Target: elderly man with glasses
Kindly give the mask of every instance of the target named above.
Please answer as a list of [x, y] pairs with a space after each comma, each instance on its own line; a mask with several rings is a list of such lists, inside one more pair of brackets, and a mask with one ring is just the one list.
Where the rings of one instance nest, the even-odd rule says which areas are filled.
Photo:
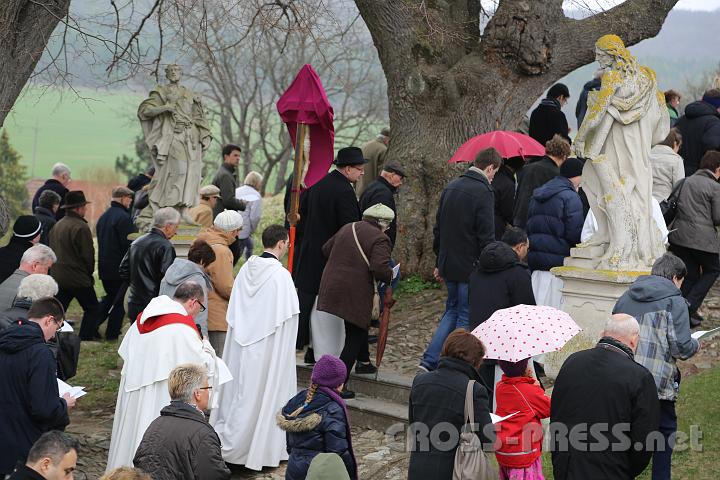
[[200, 331], [193, 318], [205, 309], [206, 301], [203, 288], [195, 281], [188, 281], [177, 287], [173, 298], [163, 295], [153, 298], [125, 335], [118, 351], [124, 362], [115, 413], [107, 468], [108, 472], [119, 466], [132, 466], [135, 453], [147, 428], [163, 408], [172, 400], [168, 390], [170, 374], [178, 365], [190, 363], [201, 365], [209, 371], [215, 386], [219, 385], [218, 370], [219, 361], [208, 341], [202, 339]]
[[28, 320], [3, 330], [0, 334], [0, 404], [4, 406], [0, 410], [0, 478], [11, 473], [18, 463], [24, 464], [32, 446], [45, 431], [62, 429], [69, 424], [68, 410], [75, 405], [75, 399], [68, 394], [60, 397], [56, 375], [56, 362], [46, 343], [54, 337], [63, 324], [64, 310], [59, 301], [50, 296], [34, 301], [28, 313]]

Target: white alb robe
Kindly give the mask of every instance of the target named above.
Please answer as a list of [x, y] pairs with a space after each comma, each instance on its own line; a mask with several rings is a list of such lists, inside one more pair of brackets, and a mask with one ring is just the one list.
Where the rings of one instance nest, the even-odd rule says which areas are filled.
[[276, 414], [297, 392], [295, 346], [298, 322], [299, 304], [296, 291], [290, 274], [277, 259], [253, 256], [244, 264], [234, 282], [227, 313], [228, 328], [223, 357], [235, 379], [223, 386], [218, 408], [212, 411], [210, 420], [221, 441], [224, 461], [260, 471], [264, 466], [275, 467], [288, 458], [285, 433], [276, 425]]
[[[136, 322], [130, 327], [121, 344], [118, 352], [124, 362], [122, 369], [106, 471], [122, 466], [131, 466], [136, 451], [148, 426], [160, 414], [160, 410], [170, 403], [167, 380], [171, 371], [177, 366], [187, 363], [201, 364], [208, 369], [210, 385], [217, 389], [219, 384], [220, 362], [210, 344], [200, 338], [198, 331], [185, 324], [168, 324], [148, 333], [140, 334]], [[183, 306], [164, 295], [153, 299], [143, 312], [139, 322], [143, 323], [149, 318], [172, 313], [188, 315]]]

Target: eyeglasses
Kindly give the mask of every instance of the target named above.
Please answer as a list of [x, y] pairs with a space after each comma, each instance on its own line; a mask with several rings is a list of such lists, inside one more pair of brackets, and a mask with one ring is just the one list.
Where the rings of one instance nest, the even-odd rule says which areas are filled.
[[364, 166], [351, 166], [352, 169], [356, 169], [355, 170], [364, 172]]
[[203, 303], [196, 299], [195, 299], [198, 304], [200, 305], [201, 309], [200, 311], [202, 312], [206, 311], [207, 308], [203, 305]]
[[210, 386], [206, 386], [208, 387], [200, 387], [197, 389], [202, 390], [210, 390], [214, 387]]
[[58, 320], [56, 317], [51, 315], [52, 316], [50, 316], [57, 327], [60, 328], [62, 327], [64, 320], [62, 319]]

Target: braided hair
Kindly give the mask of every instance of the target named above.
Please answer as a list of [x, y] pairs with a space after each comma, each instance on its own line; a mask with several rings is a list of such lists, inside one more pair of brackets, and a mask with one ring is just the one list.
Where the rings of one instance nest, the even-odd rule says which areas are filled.
[[319, 385], [312, 383], [308, 389], [307, 388], [305, 402], [299, 407], [291, 413], [290, 413], [289, 417], [293, 418], [298, 416], [312, 401]]

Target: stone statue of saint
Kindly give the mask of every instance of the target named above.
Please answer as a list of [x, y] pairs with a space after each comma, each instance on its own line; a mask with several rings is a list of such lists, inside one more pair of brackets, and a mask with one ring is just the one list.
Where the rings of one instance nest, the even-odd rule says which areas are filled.
[[664, 240], [652, 217], [652, 174], [649, 156], [651, 148], [665, 138], [669, 131], [669, 117], [662, 93], [658, 89], [654, 71], [644, 66], [640, 66], [617, 35], [605, 35], [596, 42], [596, 59], [604, 71], [601, 90], [589, 94], [587, 114], [575, 140], [574, 146], [576, 154], [587, 159], [583, 170], [582, 187], [586, 193], [598, 226], [596, 233], [580, 247], [605, 247], [598, 268], [620, 271], [648, 271], [655, 259], [665, 252]]
[[182, 74], [182, 67], [175, 64], [166, 66], [166, 77], [169, 83], [165, 85], [158, 85], [139, 106], [138, 113], [146, 143], [151, 153], [156, 170], [149, 194], [149, 201], [153, 211], [165, 207], [173, 207], [179, 210], [185, 222], [193, 224], [188, 213], [188, 209], [199, 203], [198, 192], [202, 177], [203, 154], [208, 148], [212, 139], [200, 98], [189, 89], [179, 84]]

